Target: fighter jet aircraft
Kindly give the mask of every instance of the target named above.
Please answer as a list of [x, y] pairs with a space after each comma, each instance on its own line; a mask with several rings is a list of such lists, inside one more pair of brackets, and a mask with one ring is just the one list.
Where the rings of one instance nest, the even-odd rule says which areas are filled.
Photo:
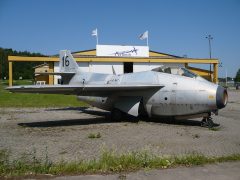
[[202, 125], [212, 127], [213, 123], [211, 116], [212, 113], [217, 114], [218, 110], [226, 106], [228, 99], [228, 94], [225, 88], [210, 82], [184, 68], [177, 68], [161, 67], [148, 71], [123, 74], [116, 74], [114, 70], [114, 74], [106, 74], [87, 72], [82, 72], [79, 68], [70, 51], [66, 50], [62, 50], [60, 53], [60, 73], [47, 73], [54, 75], [61, 75], [62, 79], [61, 85], [38, 85], [18, 86], [8, 87], [7, 90], [14, 92], [34, 93], [55, 94], [76, 95], [79, 100], [84, 101], [94, 106], [111, 112], [111, 116], [113, 120], [121, 120], [123, 114], [129, 114], [133, 116], [137, 116], [145, 114], [149, 117], [173, 117], [177, 119], [197, 118], [202, 117]]

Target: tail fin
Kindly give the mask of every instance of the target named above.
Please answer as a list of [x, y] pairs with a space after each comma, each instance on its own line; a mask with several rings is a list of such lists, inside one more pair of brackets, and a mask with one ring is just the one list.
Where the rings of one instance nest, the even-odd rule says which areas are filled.
[[59, 55], [60, 61], [59, 65], [60, 71], [60, 72], [64, 72], [75, 73], [79, 71], [78, 67], [79, 67], [77, 63], [73, 57], [70, 51], [68, 50], [61, 50], [60, 53], [60, 57]]

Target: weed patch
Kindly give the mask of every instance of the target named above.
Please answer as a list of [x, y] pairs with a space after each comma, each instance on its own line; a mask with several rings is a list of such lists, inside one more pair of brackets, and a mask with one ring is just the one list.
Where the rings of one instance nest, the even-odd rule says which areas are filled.
[[213, 128], [209, 128], [209, 130], [214, 131], [219, 131], [220, 129], [220, 127], [211, 127]]
[[101, 136], [100, 132], [96, 133], [90, 133], [88, 136], [88, 138], [92, 139], [97, 138], [101, 138]]

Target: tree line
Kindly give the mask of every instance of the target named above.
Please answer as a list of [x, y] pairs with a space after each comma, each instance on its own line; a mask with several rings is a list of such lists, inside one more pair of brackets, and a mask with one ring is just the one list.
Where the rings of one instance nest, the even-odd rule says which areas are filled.
[[[8, 79], [8, 56], [46, 56], [40, 53], [33, 53], [26, 51], [17, 51], [12, 49], [2, 48], [0, 46], [0, 79]], [[13, 62], [13, 79], [18, 79], [21, 77], [24, 79], [33, 79], [34, 77], [34, 71], [33, 67], [38, 65], [42, 63], [40, 62]]]

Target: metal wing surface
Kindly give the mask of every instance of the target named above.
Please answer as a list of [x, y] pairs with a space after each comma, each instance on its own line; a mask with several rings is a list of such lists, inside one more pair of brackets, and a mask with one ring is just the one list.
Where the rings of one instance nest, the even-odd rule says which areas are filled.
[[156, 90], [160, 89], [165, 86], [157, 84], [145, 84], [129, 85], [125, 85], [119, 84], [121, 85], [113, 85], [105, 84], [101, 85], [95, 84], [88, 85], [90, 84], [86, 85], [34, 85], [20, 86], [16, 86], [5, 88], [11, 92], [26, 93], [30, 93], [51, 94], [58, 94], [73, 95], [94, 96], [98, 96], [107, 95], [113, 93], [124, 93], [126, 94], [131, 92], [131, 93], [140, 91], [151, 90]]

